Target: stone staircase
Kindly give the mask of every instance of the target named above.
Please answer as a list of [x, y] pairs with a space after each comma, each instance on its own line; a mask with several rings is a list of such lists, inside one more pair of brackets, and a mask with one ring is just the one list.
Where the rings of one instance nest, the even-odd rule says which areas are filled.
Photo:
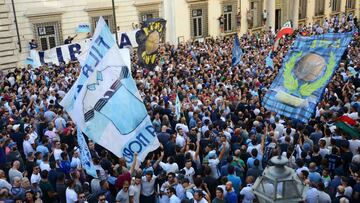
[[16, 43], [14, 40], [16, 36], [15, 30], [11, 30], [11, 27], [14, 23], [12, 19], [11, 4], [7, 5], [5, 1], [6, 0], [0, 0], [0, 70], [8, 69], [16, 67], [17, 61], [18, 61], [17, 52], [18, 52]]

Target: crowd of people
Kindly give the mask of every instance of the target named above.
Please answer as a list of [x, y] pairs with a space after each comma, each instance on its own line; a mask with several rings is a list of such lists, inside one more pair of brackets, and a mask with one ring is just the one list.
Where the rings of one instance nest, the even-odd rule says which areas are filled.
[[[352, 123], [355, 129], [359, 130], [360, 112], [360, 38], [357, 32], [328, 86], [310, 122], [304, 123], [281, 116], [262, 108], [261, 100], [280, 69], [284, 58], [297, 34], [283, 38], [278, 49], [274, 51], [274, 68], [266, 67], [265, 60], [273, 45], [274, 32], [270, 29], [255, 33], [247, 33], [239, 39], [243, 50], [242, 63], [235, 67], [231, 66], [233, 38], [210, 38], [202, 42], [193, 41], [176, 46], [165, 44], [159, 48], [158, 66], [152, 71], [139, 67], [135, 52], [132, 58], [133, 75], [162, 147], [148, 155], [142, 163], [137, 163], [137, 157], [131, 166], [127, 166], [124, 159], [115, 157], [108, 151], [89, 139], [88, 145], [97, 174], [97, 179], [87, 175], [81, 164], [76, 135], [76, 127], [59, 103], [76, 79], [81, 68], [78, 62], [50, 66], [46, 64], [36, 69], [31, 67], [19, 68], [1, 76], [0, 91], [0, 202], [55, 203], [113, 202], [130, 203], [178, 203], [182, 202], [207, 203], [247, 203], [256, 202], [257, 198], [252, 191], [252, 186], [267, 165], [271, 165], [271, 157], [283, 154], [289, 161], [287, 165], [295, 170], [301, 181], [309, 187], [305, 195], [306, 203], [329, 202], [360, 202], [360, 139], [335, 127], [334, 122], [340, 117]], [[324, 21], [321, 25], [305, 25], [297, 28], [296, 33], [309, 36], [328, 32], [348, 32], [358, 25], [357, 19], [352, 16], [348, 18], [336, 17]], [[182, 103], [181, 118], [177, 120], [175, 113], [176, 94]]]

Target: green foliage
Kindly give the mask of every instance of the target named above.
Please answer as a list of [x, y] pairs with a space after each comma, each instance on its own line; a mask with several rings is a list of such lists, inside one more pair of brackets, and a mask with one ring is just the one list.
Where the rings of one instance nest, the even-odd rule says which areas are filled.
[[293, 76], [292, 71], [295, 66], [295, 63], [298, 58], [301, 57], [302, 53], [303, 52], [299, 52], [299, 53], [293, 55], [286, 63], [284, 69], [283, 78], [284, 76], [284, 87], [288, 89], [288, 90], [292, 92], [297, 90], [298, 88], [298, 80]]

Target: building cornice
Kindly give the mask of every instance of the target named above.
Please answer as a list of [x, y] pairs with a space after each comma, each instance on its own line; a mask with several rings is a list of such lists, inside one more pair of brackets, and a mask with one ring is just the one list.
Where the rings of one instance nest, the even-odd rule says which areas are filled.
[[48, 16], [61, 15], [65, 12], [64, 11], [58, 8], [50, 7], [40, 7], [42, 8], [37, 7], [35, 8], [31, 8], [27, 9], [24, 15], [25, 17], [32, 18], [44, 16]]
[[140, 7], [145, 6], [154, 5], [162, 3], [162, 0], [152, 0], [148, 1], [148, 0], [147, 1], [141, 0], [136, 0], [134, 4], [135, 7]]

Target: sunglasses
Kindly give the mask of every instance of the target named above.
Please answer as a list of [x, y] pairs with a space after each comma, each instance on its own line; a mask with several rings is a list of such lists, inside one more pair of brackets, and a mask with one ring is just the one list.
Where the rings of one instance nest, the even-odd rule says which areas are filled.
[[79, 196], [79, 198], [83, 199], [87, 198], [84, 196]]

